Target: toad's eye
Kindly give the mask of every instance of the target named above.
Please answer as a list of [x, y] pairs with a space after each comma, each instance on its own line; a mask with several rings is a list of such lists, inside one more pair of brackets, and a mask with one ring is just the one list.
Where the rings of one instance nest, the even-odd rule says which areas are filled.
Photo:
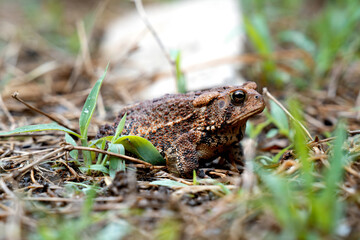
[[245, 100], [246, 96], [245, 92], [241, 90], [238, 90], [232, 93], [231, 94], [231, 100], [233, 104], [238, 105], [242, 104]]

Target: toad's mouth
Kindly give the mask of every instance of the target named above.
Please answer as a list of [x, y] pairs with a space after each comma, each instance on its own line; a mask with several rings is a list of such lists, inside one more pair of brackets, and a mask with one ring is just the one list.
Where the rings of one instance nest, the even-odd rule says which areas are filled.
[[229, 120], [225, 123], [232, 125], [232, 124], [240, 122], [246, 120], [250, 117], [259, 113], [260, 113], [264, 110], [265, 106], [262, 107], [249, 112], [248, 113], [244, 115], [240, 115], [240, 116], [231, 120]]

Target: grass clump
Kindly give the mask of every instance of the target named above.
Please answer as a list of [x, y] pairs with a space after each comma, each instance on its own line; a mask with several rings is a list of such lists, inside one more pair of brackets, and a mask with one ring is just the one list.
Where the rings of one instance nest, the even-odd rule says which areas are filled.
[[[360, 25], [360, 4], [357, 0], [343, 1], [326, 1], [322, 7], [317, 9], [309, 9], [311, 7], [308, 2], [304, 1], [294, 0], [289, 1], [279, 0], [270, 2], [264, 1], [257, 1], [241, 0], [240, 2], [243, 8], [244, 16], [244, 26], [251, 46], [254, 52], [260, 55], [264, 59], [259, 63], [259, 67], [255, 74], [260, 80], [262, 84], [266, 85], [275, 84], [275, 86], [282, 88], [285, 84], [292, 82], [299, 87], [309, 86], [319, 88], [327, 85], [326, 77], [335, 65], [340, 63], [345, 65], [359, 59], [358, 51], [360, 42], [357, 35]], [[304, 57], [287, 58], [281, 50], [294, 50], [296, 49], [303, 52], [297, 52]], [[286, 61], [277, 60], [278, 56], [284, 57]], [[302, 18], [302, 22], [297, 20]]]
[[[344, 123], [340, 121], [333, 135], [335, 138], [334, 142], [330, 146], [330, 151], [328, 160], [323, 160], [329, 163], [321, 166], [316, 161], [312, 160], [313, 153], [307, 144], [307, 140], [302, 128], [297, 124], [291, 124], [290, 127], [293, 133], [290, 137], [296, 158], [298, 168], [296, 172], [286, 172], [280, 173], [277, 168], [263, 168], [267, 165], [256, 164], [255, 171], [260, 180], [259, 186], [262, 192], [254, 201], [256, 208], [260, 208], [265, 212], [270, 212], [275, 218], [281, 230], [274, 238], [281, 239], [332, 239], [338, 237], [345, 217], [344, 206], [345, 203], [341, 200], [341, 192], [339, 188], [344, 182], [344, 167], [349, 164], [350, 152], [344, 150], [344, 143], [346, 143], [346, 127]], [[301, 119], [300, 109], [299, 104], [295, 101], [289, 101], [290, 109], [293, 109], [292, 114], [297, 120]], [[279, 155], [277, 155], [269, 162], [273, 163], [278, 162]]]

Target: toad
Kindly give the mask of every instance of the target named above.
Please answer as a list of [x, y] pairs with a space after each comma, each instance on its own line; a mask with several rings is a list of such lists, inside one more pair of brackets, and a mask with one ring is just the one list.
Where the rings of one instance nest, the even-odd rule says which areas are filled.
[[248, 118], [263, 111], [265, 104], [262, 95], [256, 91], [257, 85], [253, 82], [247, 82], [241, 86], [229, 86], [216, 88], [184, 94], [169, 94], [157, 99], [141, 102], [124, 108], [120, 113], [112, 125], [105, 125], [101, 127], [97, 137], [113, 135], [120, 120], [126, 112], [126, 121], [122, 135], [137, 135], [149, 140], [166, 160], [167, 169], [171, 172], [183, 176], [191, 176], [192, 172], [197, 169], [201, 161], [210, 161], [218, 157], [222, 157], [232, 162], [240, 162], [239, 148], [240, 149], [239, 141], [243, 138], [246, 124]]

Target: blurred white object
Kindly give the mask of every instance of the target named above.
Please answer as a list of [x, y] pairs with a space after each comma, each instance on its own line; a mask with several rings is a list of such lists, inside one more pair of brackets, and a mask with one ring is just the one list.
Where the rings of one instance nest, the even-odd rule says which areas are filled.
[[[178, 49], [181, 53], [181, 66], [185, 68], [210, 61], [236, 55], [241, 52], [244, 36], [241, 26], [240, 8], [236, 0], [183, 0], [159, 5], [145, 6], [148, 19], [168, 51]], [[142, 21], [134, 7], [134, 11], [126, 16], [114, 21], [106, 31], [101, 48], [102, 58], [107, 62], [118, 63], [117, 67], [112, 68], [112, 73], [117, 75], [117, 79], [133, 79], [144, 75], [148, 76], [157, 73], [171, 73], [171, 68], [157, 43]], [[194, 90], [228, 84], [240, 84], [236, 66], [228, 64], [218, 66], [190, 72], [186, 75], [188, 90]], [[169, 74], [169, 77], [158, 80], [148, 89], [141, 94], [141, 98], [151, 98], [176, 91], [175, 80]], [[126, 62], [122, 62], [129, 50], [136, 43], [139, 48], [127, 58]]]

